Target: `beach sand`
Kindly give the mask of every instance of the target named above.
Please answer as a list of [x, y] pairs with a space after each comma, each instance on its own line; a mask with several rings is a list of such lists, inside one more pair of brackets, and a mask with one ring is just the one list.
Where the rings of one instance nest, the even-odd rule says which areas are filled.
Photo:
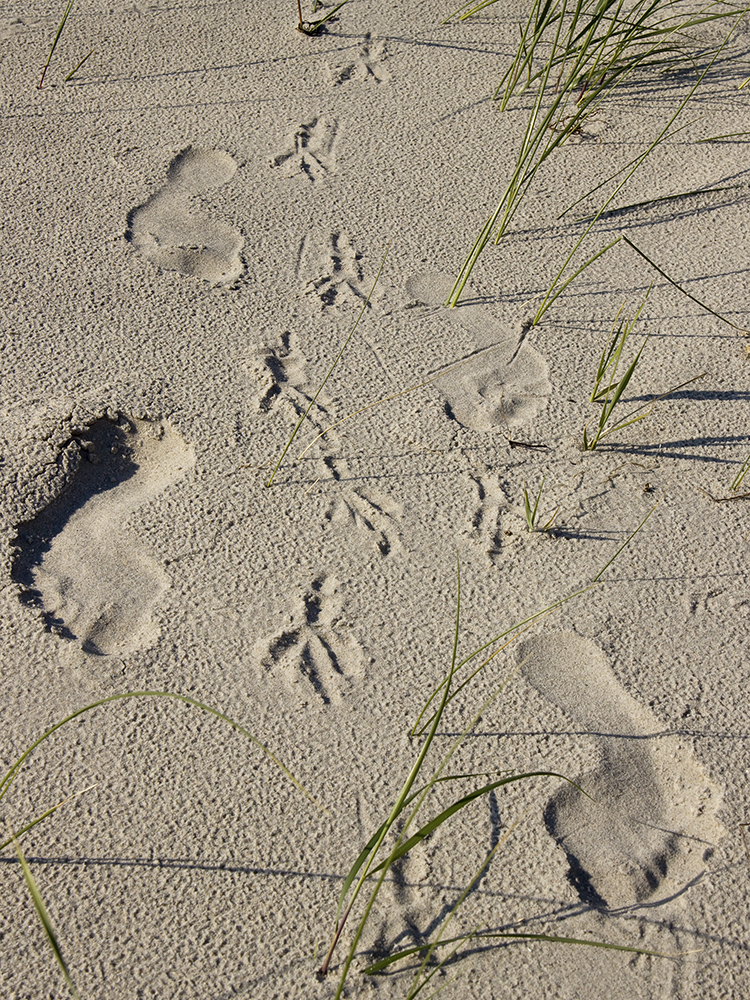
[[[362, 977], [367, 961], [430, 940], [471, 879], [481, 871], [449, 934], [485, 930], [594, 939], [672, 957], [500, 938], [468, 942], [421, 995], [540, 1000], [716, 1000], [750, 995], [748, 859], [741, 833], [748, 811], [748, 501], [730, 488], [750, 452], [748, 147], [745, 139], [701, 144], [698, 139], [748, 130], [748, 24], [742, 24], [676, 124], [689, 126], [655, 149], [590, 235], [589, 254], [623, 234], [729, 324], [685, 296], [622, 242], [573, 282], [536, 327], [533, 312], [601, 197], [597, 193], [561, 221], [558, 214], [654, 142], [696, 77], [644, 73], [623, 86], [540, 170], [505, 239], [482, 254], [458, 308], [442, 305], [471, 245], [508, 181], [530, 104], [525, 96], [504, 112], [489, 99], [513, 55], [527, 6], [514, 1], [444, 26], [439, 4], [351, 0], [317, 38], [297, 32], [295, 4], [82, 4], [71, 11], [40, 92], [36, 86], [61, 14], [35, 1], [5, 4], [0, 25], [3, 161], [1, 366], [2, 770], [51, 725], [87, 703], [130, 691], [170, 691], [210, 705], [250, 730], [309, 790], [313, 803], [254, 744], [220, 720], [178, 701], [146, 697], [105, 704], [63, 727], [32, 754], [1, 804], [5, 824], [16, 830], [68, 796], [81, 793], [21, 839], [81, 998], [204, 1000], [332, 997], [365, 897], [358, 900], [326, 980], [314, 975], [330, 942], [342, 882], [363, 846], [388, 814], [422, 744], [408, 733], [426, 699], [450, 669], [460, 563], [459, 658], [594, 580], [661, 497], [652, 515], [592, 588], [557, 608], [491, 661], [447, 708], [432, 746], [438, 761], [495, 693], [447, 769], [471, 777], [435, 790], [422, 821], [501, 772], [551, 771], [569, 778], [537, 777], [483, 795], [392, 867], [364, 930], [346, 988], [348, 997], [406, 997], [412, 974]], [[9, 1000], [69, 996], [10, 845], [2, 851], [0, 993]], [[623, 414], [700, 375], [589, 453], [582, 450], [583, 429], [601, 410], [589, 401], [598, 362], [620, 307], [632, 314], [654, 284], [631, 338], [647, 344], [621, 405]], [[268, 489], [269, 473], [361, 311], [358, 327]], [[543, 479], [538, 528], [556, 514], [550, 531], [527, 531], [522, 490], [535, 498]], [[724, 189], [628, 209], [635, 204], [707, 187]], [[720, 23], [696, 31], [717, 44], [727, 29]], [[95, 51], [68, 83], [63, 78], [90, 49]], [[382, 275], [362, 313], [387, 246]]]

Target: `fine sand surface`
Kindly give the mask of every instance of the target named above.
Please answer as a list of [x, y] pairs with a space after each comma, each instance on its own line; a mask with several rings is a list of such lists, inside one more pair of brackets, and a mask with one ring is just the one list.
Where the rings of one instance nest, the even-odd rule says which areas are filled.
[[[474, 239], [507, 183], [530, 104], [521, 97], [504, 113], [489, 99], [515, 49], [526, 2], [510, 0], [465, 23], [439, 24], [452, 7], [412, 0], [351, 0], [318, 38], [297, 33], [294, 1], [148, 4], [80, 0], [69, 17], [41, 91], [35, 88], [62, 11], [35, 1], [4, 4], [0, 17], [3, 174], [0, 375], [2, 772], [48, 727], [85, 704], [125, 691], [172, 691], [212, 705], [246, 727], [291, 770], [322, 808], [309, 801], [258, 748], [217, 718], [165, 698], [116, 701], [67, 724], [32, 755], [0, 806], [2, 838], [72, 794], [83, 792], [21, 839], [78, 992], [86, 1000], [332, 999], [355, 924], [347, 925], [327, 980], [314, 976], [333, 929], [337, 899], [350, 865], [389, 811], [422, 745], [408, 730], [450, 664], [456, 608], [456, 553], [461, 569], [459, 657], [592, 581], [662, 496], [660, 506], [593, 588], [560, 607], [486, 665], [446, 711], [433, 747], [439, 759], [502, 682], [507, 681], [450, 763], [450, 773], [481, 776], [439, 787], [423, 820], [499, 772], [554, 771], [575, 781], [539, 777], [485, 794], [392, 867], [358, 947], [346, 996], [404, 998], [412, 976], [362, 977], [367, 960], [428, 940], [497, 844], [450, 931], [504, 930], [605, 941], [672, 957], [527, 941], [472, 941], [429, 986], [459, 1000], [733, 1000], [750, 995], [750, 865], [740, 825], [750, 820], [748, 501], [730, 487], [750, 452], [750, 343], [737, 328], [750, 328], [750, 177], [747, 138], [702, 144], [698, 139], [750, 130], [750, 23], [742, 24], [677, 124], [689, 125], [654, 151], [591, 234], [588, 253], [625, 234], [686, 289], [735, 326], [700, 308], [622, 243], [597, 260], [532, 328], [535, 298], [549, 286], [599, 195], [559, 222], [558, 214], [650, 144], [676, 109], [695, 76], [643, 74], [624, 86], [542, 168], [501, 246], [487, 247], [456, 310], [442, 305]], [[0, 853], [0, 995], [11, 1000], [69, 997], [10, 846]], [[618, 309], [633, 312], [654, 283], [632, 339], [650, 336], [621, 406], [624, 413], [701, 374], [636, 422], [584, 453], [582, 429], [601, 409], [589, 401], [596, 367]], [[264, 483], [361, 309], [390, 242], [381, 277], [347, 350], [311, 409], [270, 490]], [[544, 476], [538, 527], [557, 511], [551, 531], [527, 532], [522, 490], [535, 497]], [[91, 48], [95, 51], [68, 84], [62, 79]], [[384, 397], [395, 397], [340, 424], [343, 417]], [[721, 23], [696, 32], [719, 43]], [[708, 187], [724, 190], [653, 202]]]

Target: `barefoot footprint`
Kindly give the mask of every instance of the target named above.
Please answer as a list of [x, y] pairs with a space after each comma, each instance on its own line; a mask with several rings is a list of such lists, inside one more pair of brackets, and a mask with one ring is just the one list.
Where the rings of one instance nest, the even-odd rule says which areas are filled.
[[475, 430], [488, 431], [497, 426], [513, 428], [529, 421], [546, 406], [551, 387], [548, 376], [548, 366], [539, 352], [525, 342], [520, 331], [503, 328], [482, 305], [462, 304], [453, 309], [443, 308], [455, 280], [449, 275], [428, 273], [411, 277], [406, 283], [406, 293], [423, 305], [440, 308], [440, 315], [470, 333], [475, 341], [476, 349], [457, 370], [441, 379], [438, 384], [446, 399], [452, 416], [461, 423]]
[[170, 582], [168, 576], [131, 531], [123, 529], [123, 522], [141, 505], [184, 476], [195, 460], [193, 452], [168, 424], [121, 420], [118, 425], [104, 418], [93, 423], [82, 438], [82, 463], [65, 492], [35, 519], [17, 530], [20, 553], [14, 565], [14, 578], [27, 587], [25, 601], [42, 608], [48, 628], [75, 642], [87, 653], [102, 655], [127, 652], [156, 637], [148, 612]]
[[716, 843], [725, 831], [715, 816], [721, 800], [720, 790], [710, 781], [690, 754], [674, 736], [661, 736], [665, 726], [621, 687], [601, 649], [589, 640], [568, 632], [526, 641], [519, 652], [525, 677], [538, 691], [596, 739], [602, 759], [597, 769], [573, 779], [591, 798], [566, 784], [553, 795], [545, 810], [546, 826], [568, 856], [571, 868], [569, 877], [584, 901], [606, 910], [639, 904], [659, 893], [659, 899], [674, 895], [700, 874]]
[[244, 243], [242, 236], [228, 224], [191, 212], [191, 202], [205, 192], [228, 182], [234, 175], [237, 165], [230, 155], [223, 151], [189, 146], [171, 162], [167, 172], [167, 183], [141, 206], [133, 210], [128, 217], [128, 239], [141, 254], [159, 267], [203, 279], [214, 285], [229, 285], [241, 275], [243, 266], [239, 255]]

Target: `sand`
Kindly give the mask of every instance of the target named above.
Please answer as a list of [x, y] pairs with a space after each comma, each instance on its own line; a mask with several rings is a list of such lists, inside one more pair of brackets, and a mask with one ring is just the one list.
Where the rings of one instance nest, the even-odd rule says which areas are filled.
[[[689, 300], [622, 243], [577, 279], [535, 328], [528, 323], [597, 197], [561, 222], [560, 212], [653, 141], [691, 85], [690, 75], [644, 76], [623, 87], [542, 169], [503, 243], [484, 253], [457, 310], [441, 305], [475, 237], [505, 185], [524, 122], [524, 101], [502, 114], [489, 98], [513, 51], [525, 4], [505, 3], [464, 24], [439, 25], [450, 9], [427, 3], [353, 0], [317, 39], [296, 32], [294, 3], [75, 6], [40, 92], [35, 87], [61, 13], [32, 1], [3, 7], [0, 36], [3, 125], [1, 499], [2, 757], [5, 768], [50, 725], [91, 701], [134, 690], [174, 691], [213, 706], [247, 728], [289, 768], [320, 805], [316, 808], [254, 744], [219, 720], [175, 700], [118, 700], [66, 725], [36, 751], [3, 801], [2, 819], [16, 829], [68, 796], [83, 791], [21, 841], [80, 995], [92, 999], [332, 998], [345, 947], [324, 982], [314, 976], [333, 929], [337, 898], [349, 866], [388, 812], [422, 745], [407, 734], [426, 698], [450, 666], [460, 560], [459, 657], [591, 581], [662, 497], [652, 516], [592, 589], [566, 603], [492, 661], [450, 706], [433, 745], [439, 758], [505, 680], [449, 767], [453, 774], [552, 771], [572, 779], [534, 778], [482, 796], [392, 868], [360, 942], [346, 996], [406, 997], [412, 976], [362, 977], [367, 960], [429, 939], [497, 843], [452, 930], [489, 929], [600, 940], [672, 955], [671, 959], [539, 942], [474, 941], [431, 983], [449, 997], [593, 1000], [742, 998], [750, 991], [748, 864], [739, 824], [748, 821], [747, 638], [748, 504], [729, 489], [750, 451], [748, 328], [749, 254], [747, 143], [696, 140], [749, 129], [745, 24], [679, 121], [692, 124], [654, 151], [591, 235], [591, 252], [623, 234], [734, 327]], [[3, 849], [0, 993], [10, 999], [69, 996], [33, 908], [13, 848]], [[619, 307], [635, 310], [654, 283], [633, 337], [650, 336], [622, 406], [636, 407], [701, 374], [589, 453], [581, 445], [596, 365]], [[268, 490], [268, 475], [362, 308], [389, 243], [384, 270], [352, 339]], [[527, 531], [522, 490], [535, 496], [544, 477], [538, 528], [558, 510], [550, 531]], [[491, 776], [440, 787], [424, 819]], [[726, 189], [628, 209], [631, 204], [708, 187]], [[395, 398], [339, 424], [349, 413], [390, 395]], [[91, 48], [95, 52], [67, 84], [62, 79]]]

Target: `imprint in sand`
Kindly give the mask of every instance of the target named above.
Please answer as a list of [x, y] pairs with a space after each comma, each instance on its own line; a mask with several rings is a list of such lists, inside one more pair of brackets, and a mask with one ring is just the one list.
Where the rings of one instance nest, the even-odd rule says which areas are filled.
[[616, 909], [648, 901], [658, 893], [660, 900], [676, 894], [704, 871], [706, 861], [725, 830], [714, 816], [721, 800], [720, 790], [707, 777], [687, 749], [673, 736], [663, 736], [664, 725], [620, 686], [601, 649], [591, 641], [571, 633], [560, 633], [529, 640], [518, 651], [527, 681], [596, 740], [602, 760], [596, 769], [573, 779], [592, 798], [588, 798], [571, 785], [560, 787], [544, 810], [547, 827], [568, 856], [571, 868], [569, 877], [584, 901], [604, 909]]
[[286, 627], [257, 644], [256, 653], [262, 667], [270, 674], [281, 679], [291, 691], [300, 696], [306, 702], [312, 694], [324, 704], [339, 701], [347, 682], [362, 675], [362, 651], [354, 637], [341, 638], [340, 632], [343, 604], [336, 580], [323, 574], [313, 581], [292, 613]]
[[[376, 490], [355, 488], [349, 483], [356, 477], [345, 459], [325, 454], [330, 449], [340, 450], [338, 437], [333, 429], [322, 436], [317, 446], [323, 452], [322, 461], [326, 471], [319, 478], [324, 482], [335, 481], [335, 495], [324, 516], [328, 522], [356, 527], [368, 541], [374, 545], [381, 556], [387, 556], [401, 549], [399, 520], [403, 512], [402, 507]], [[304, 370], [305, 360], [293, 335], [285, 331], [274, 346], [262, 345], [249, 361], [246, 369], [256, 388], [254, 409], [260, 414], [266, 414], [278, 404], [291, 405], [295, 419], [306, 412], [311, 397], [303, 390], [307, 379]], [[313, 438], [333, 425], [336, 421], [321, 403], [319, 398], [307, 416], [309, 438]]]
[[214, 285], [229, 285], [241, 275], [243, 266], [239, 255], [244, 242], [242, 236], [228, 224], [191, 211], [192, 204], [201, 194], [227, 183], [234, 175], [237, 165], [230, 155], [223, 151], [189, 146], [173, 160], [168, 168], [166, 184], [142, 205], [129, 213], [127, 238], [142, 255], [161, 268], [200, 278]]
[[335, 171], [336, 159], [334, 147], [337, 133], [337, 124], [327, 119], [314, 117], [310, 122], [301, 125], [290, 138], [285, 149], [272, 159], [271, 166], [275, 168], [283, 166], [285, 174], [290, 177], [301, 175], [313, 183], [322, 179], [329, 173]]
[[551, 387], [548, 376], [548, 366], [542, 355], [527, 343], [522, 332], [505, 328], [492, 316], [486, 307], [469, 302], [450, 309], [444, 307], [454, 282], [453, 276], [428, 273], [411, 277], [406, 283], [407, 294], [420, 303], [440, 310], [440, 316], [459, 326], [472, 335], [476, 346], [466, 359], [450, 359], [453, 365], [466, 360], [462, 367], [441, 379], [438, 384], [447, 401], [446, 412], [463, 425], [479, 431], [489, 431], [499, 426], [513, 428], [530, 421], [546, 406]]
[[334, 87], [352, 81], [379, 84], [390, 80], [390, 75], [383, 65], [383, 61], [387, 58], [384, 41], [373, 42], [368, 32], [354, 59], [334, 67], [328, 66], [326, 75], [329, 83]]
[[81, 438], [81, 463], [72, 481], [59, 498], [31, 522], [19, 528], [17, 541], [21, 550], [14, 567], [14, 578], [26, 586], [26, 602], [42, 607], [48, 628], [79, 644], [86, 653], [102, 655], [127, 652], [156, 638], [150, 619], [150, 609], [171, 581], [132, 531], [123, 527], [131, 513], [185, 475], [195, 462], [194, 453], [168, 424], [122, 419], [118, 425], [103, 418], [92, 424]]
[[361, 306], [367, 297], [367, 289], [362, 285], [363, 273], [360, 261], [363, 255], [353, 247], [347, 232], [332, 232], [326, 240], [314, 240], [306, 236], [300, 249], [298, 274], [304, 286], [305, 295], [317, 297], [321, 308], [351, 305]]

